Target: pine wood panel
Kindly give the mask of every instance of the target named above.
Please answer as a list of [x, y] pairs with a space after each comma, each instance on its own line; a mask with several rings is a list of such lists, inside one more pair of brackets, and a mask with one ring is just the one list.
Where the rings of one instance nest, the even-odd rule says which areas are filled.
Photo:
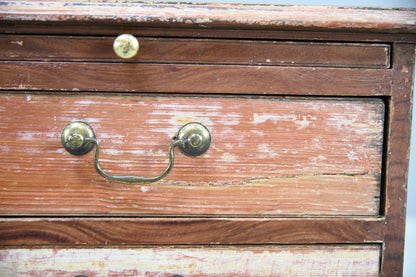
[[225, 65], [148, 64], [120, 63], [25, 62], [1, 62], [0, 67], [0, 89], [27, 90], [65, 91], [146, 92], [172, 93], [239, 94], [273, 94], [349, 96], [353, 95], [372, 96], [386, 96], [391, 95], [391, 87], [392, 71], [388, 69], [367, 69], [333, 68], [319, 67], [315, 68], [303, 67], [282, 67], [260, 66]]
[[267, 247], [222, 247], [200, 248], [191, 247], [183, 248], [128, 248], [114, 249], [110, 248], [84, 249], [10, 249], [0, 250], [0, 276], [31, 276], [54, 277], [65, 276], [86, 275], [90, 277], [99, 276], [171, 276], [177, 274], [185, 276], [311, 276], [379, 276], [380, 246], [376, 245], [351, 245], [349, 246], [289, 246]]
[[[193, 39], [154, 38], [138, 37], [140, 48], [137, 56], [122, 62], [214, 64], [278, 65], [303, 66], [365, 67], [386, 68], [390, 67], [390, 46], [385, 44], [332, 43], [292, 42], [264, 41], [241, 41], [229, 40]], [[0, 38], [0, 60], [39, 60], [48, 61], [55, 60], [86, 61], [122, 61], [114, 53], [112, 46], [114, 37], [41, 36], [5, 36]]]
[[[112, 213], [122, 214], [266, 215], [378, 215], [379, 206], [384, 117], [384, 103], [377, 99], [286, 98], [278, 97], [218, 97], [83, 95], [46, 95], [2, 94], [1, 98], [0, 125], [2, 148], [0, 205], [3, 214], [35, 213], [42, 214], [101, 214]], [[133, 174], [156, 177], [167, 165], [167, 150], [172, 138], [183, 124], [194, 121], [204, 123], [212, 132], [212, 147], [202, 156], [193, 159], [177, 153], [174, 169], [166, 178], [152, 185], [134, 186], [109, 182], [97, 174], [92, 165], [92, 153], [85, 156], [73, 156], [65, 152], [60, 143], [60, 132], [67, 123], [74, 120], [83, 120], [92, 124], [101, 143], [101, 167], [113, 174]], [[344, 201], [338, 201], [341, 194]]]

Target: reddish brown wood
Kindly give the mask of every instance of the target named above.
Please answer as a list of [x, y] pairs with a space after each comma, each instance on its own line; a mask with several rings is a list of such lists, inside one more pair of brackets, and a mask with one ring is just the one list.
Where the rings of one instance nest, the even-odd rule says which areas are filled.
[[391, 94], [391, 70], [366, 69], [332, 68], [283, 67], [228, 65], [190, 65], [170, 64], [164, 65], [120, 63], [106, 63], [34, 62], [2, 62], [0, 66], [0, 89], [33, 90], [90, 91], [150, 92], [169, 93], [182, 93], [261, 94], [326, 95], [349, 96], [353, 95], [370, 96], [387, 96]]
[[389, 33], [387, 36], [382, 33], [358, 33], [353, 31], [333, 32], [327, 32], [320, 30], [306, 31], [301, 29], [294, 31], [277, 28], [252, 29], [240, 28], [234, 29], [224, 26], [223, 27], [197, 28], [191, 26], [185, 27], [177, 27], [170, 25], [169, 29], [162, 26], [154, 26], [131, 24], [116, 24], [106, 23], [82, 24], [82, 22], [56, 22], [52, 25], [44, 22], [29, 22], [3, 21], [0, 25], [0, 32], [3, 34], [22, 34], [67, 35], [110, 36], [115, 37], [120, 34], [125, 33], [133, 34], [138, 37], [165, 37], [169, 38], [176, 37], [190, 38], [233, 39], [279, 40], [282, 41], [308, 41], [323, 42], [327, 43], [333, 41], [351, 43], [352, 36], [355, 42], [358, 41], [365, 43], [391, 43], [395, 42], [416, 43], [416, 34], [412, 33], [401, 34], [399, 33]]
[[7, 246], [19, 246], [30, 245], [34, 246], [51, 245], [71, 246], [80, 245], [98, 246], [149, 245], [192, 245], [273, 244], [328, 244], [383, 243], [384, 220], [373, 217], [349, 219], [341, 218], [278, 218], [274, 219], [266, 218], [157, 218], [126, 218], [122, 217], [106, 218], [97, 217], [89, 218], [22, 218], [3, 218], [0, 222], [0, 245]]
[[212, 64], [231, 64], [295, 66], [322, 66], [345, 67], [388, 68], [390, 64], [390, 45], [380, 44], [339, 43], [328, 43], [261, 41], [251, 41], [247, 40], [237, 41], [229, 40], [156, 38], [138, 37], [140, 45], [139, 53], [131, 59], [123, 60], [117, 57], [112, 48], [114, 37], [78, 37], [74, 36], [68, 37], [46, 36], [2, 36], [0, 40], [0, 59], [5, 60], [64, 61], [89, 61], [159, 63]]
[[159, 24], [182, 25], [208, 27], [230, 25], [234, 27], [257, 27], [302, 28], [325, 28], [329, 30], [355, 30], [359, 32], [376, 30], [385, 32], [410, 33], [416, 31], [416, 11], [411, 9], [376, 9], [335, 7], [272, 5], [217, 4], [200, 3], [196, 5], [188, 3], [147, 3], [133, 2], [128, 4], [121, 2], [104, 3], [99, 1], [79, 2], [74, 1], [70, 2], [47, 1], [43, 3], [27, 1], [7, 1], [3, 3], [0, 15], [0, 20], [9, 21], [39, 21], [60, 22], [64, 21], [73, 22], [112, 22]]
[[[86, 64], [65, 62], [44, 64], [39, 62], [1, 63], [1, 89], [28, 93], [26, 100], [36, 99], [33, 93], [45, 90], [52, 94], [57, 90], [71, 91], [70, 97], [81, 97], [71, 92], [78, 89], [105, 96], [102, 92], [115, 92], [202, 93], [218, 93], [220, 98], [226, 95], [257, 94], [349, 96], [382, 96], [386, 104], [387, 117], [384, 138], [384, 161], [381, 175], [375, 175], [381, 184], [381, 204], [379, 212], [372, 213], [371, 217], [358, 216], [345, 218], [298, 214], [294, 217], [268, 218], [250, 217], [242, 218], [237, 214], [222, 218], [187, 218], [185, 213], [182, 218], [134, 217], [122, 217], [102, 218], [100, 213], [92, 214], [90, 218], [77, 218], [72, 214], [64, 213], [56, 217], [24, 218], [7, 212], [0, 222], [0, 244], [5, 246], [54, 247], [61, 245], [101, 247], [108, 244], [117, 249], [126, 244], [151, 246], [194, 245], [277, 244], [342, 244], [346, 247], [356, 244], [377, 243], [382, 249], [380, 276], [400, 276], [402, 270], [405, 203], [411, 100], [411, 85], [413, 81], [414, 44], [416, 40], [415, 10], [386, 10], [380, 9], [266, 6], [214, 5], [134, 3], [127, 10], [126, 3], [85, 2], [81, 5], [72, 3], [61, 4], [50, 0], [41, 7], [39, 2], [5, 2], [0, 13], [0, 32], [10, 34], [73, 36], [81, 35], [114, 37], [121, 33], [130, 32], [137, 36], [181, 40], [203, 38], [262, 42], [272, 40], [296, 42], [351, 43], [379, 43], [391, 46], [391, 69], [334, 68], [313, 67], [225, 65], [145, 64], [90, 63]], [[90, 159], [71, 160], [72, 166], [90, 166], [85, 179], [89, 180], [93, 173]], [[83, 187], [78, 191], [69, 190], [59, 195], [71, 199], [82, 196]], [[48, 179], [39, 172], [53, 168], [53, 163], [42, 160], [43, 167], [33, 176]], [[45, 153], [46, 143], [39, 148], [33, 147], [23, 154]], [[22, 198], [31, 198], [37, 187], [22, 193]], [[60, 126], [55, 125], [53, 133], [59, 139]], [[109, 183], [100, 183], [100, 189], [108, 191]], [[95, 199], [107, 199], [108, 195], [98, 194]], [[2, 159], [1, 164], [10, 165], [7, 159]], [[107, 130], [122, 129], [119, 125]], [[114, 114], [108, 113], [104, 116], [110, 118]], [[348, 186], [353, 192], [357, 189], [353, 186]], [[345, 196], [339, 193], [334, 199]], [[16, 185], [7, 181], [7, 186]], [[22, 208], [33, 209], [33, 205]], [[14, 147], [23, 145], [15, 142]], [[6, 113], [2, 118], [10, 118]], [[225, 186], [212, 186], [217, 189]], [[355, 175], [346, 179], [353, 180]]]
[[[86, 96], [2, 94], [0, 117], [0, 137], [3, 160], [0, 164], [2, 174], [0, 182], [4, 183], [0, 196], [2, 214], [38, 213], [43, 214], [91, 214], [95, 213], [152, 214], [196, 214], [219, 215], [229, 214], [278, 215], [377, 215], [379, 210], [384, 108], [383, 102], [376, 99], [287, 98], [134, 96]], [[96, 173], [92, 165], [92, 153], [83, 157], [70, 155], [63, 150], [59, 137], [64, 125], [74, 120], [83, 120], [94, 126], [101, 145], [101, 166], [112, 174], [132, 174], [155, 177], [167, 167], [167, 148], [182, 125], [191, 122], [201, 122], [211, 130], [212, 147], [205, 155], [194, 159], [178, 154], [173, 171], [160, 182], [144, 186], [135, 186], [109, 182]], [[343, 195], [343, 201], [338, 200], [339, 195]]]
[[408, 163], [410, 152], [410, 138], [412, 106], [412, 92], [414, 71], [415, 49], [415, 45], [395, 44], [394, 60], [395, 59], [393, 86], [393, 94], [391, 98], [390, 108], [388, 133], [390, 137], [388, 148], [386, 182], [386, 197], [385, 202], [386, 226], [385, 237], [384, 261], [382, 269], [384, 276], [401, 276], [403, 269], [403, 259], [405, 227], [406, 207]]

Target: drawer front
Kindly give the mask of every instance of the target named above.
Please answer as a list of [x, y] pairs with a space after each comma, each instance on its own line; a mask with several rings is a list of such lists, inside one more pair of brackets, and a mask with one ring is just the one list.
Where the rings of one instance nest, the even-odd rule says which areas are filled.
[[225, 40], [203, 39], [183, 39], [138, 37], [140, 48], [137, 56], [127, 60], [122, 60], [115, 55], [112, 47], [114, 38], [108, 37], [89, 37], [65, 36], [61, 37], [53, 36], [19, 36], [0, 36], [0, 60], [61, 61], [89, 61], [118, 62], [161, 63], [215, 64], [269, 65], [287, 66], [323, 66], [346, 67], [384, 68], [390, 67], [390, 46], [386, 44], [338, 43], [285, 42], [277, 41]]
[[[0, 211], [4, 214], [107, 214], [243, 216], [352, 215], [379, 215], [380, 183], [381, 183], [384, 115], [384, 103], [379, 99], [255, 97], [210, 97], [160, 96], [81, 95], [1, 94], [0, 99], [0, 148], [2, 159], [0, 163]], [[137, 186], [111, 182], [98, 175], [93, 166], [93, 152], [83, 156], [75, 156], [66, 152], [60, 143], [60, 134], [64, 126], [72, 120], [82, 120], [94, 126], [101, 147], [100, 164], [105, 171], [115, 175], [130, 174], [152, 177], [160, 174], [167, 166], [169, 145], [181, 126], [194, 121], [203, 123], [211, 132], [212, 142], [208, 152], [198, 157], [188, 157], [177, 151], [174, 168], [167, 177], [155, 183]]]
[[366, 96], [382, 96], [391, 94], [390, 45], [383, 44], [313, 42], [296, 42], [231, 40], [157, 38], [139, 38], [141, 46], [137, 55], [131, 59], [121, 59], [115, 55], [112, 45], [114, 38], [110, 37], [28, 36], [2, 36], [0, 40], [0, 89], [5, 90], [88, 91], [125, 92], [244, 94], [266, 94]]
[[191, 276], [368, 276], [379, 276], [380, 249], [379, 245], [362, 245], [358, 246], [300, 246], [223, 248], [219, 247], [209, 248], [137, 248], [115, 249], [108, 248], [86, 249], [16, 249], [0, 250], [0, 276], [36, 276], [49, 277], [85, 275], [90, 277], [99, 276], [169, 276], [178, 275], [186, 277]]

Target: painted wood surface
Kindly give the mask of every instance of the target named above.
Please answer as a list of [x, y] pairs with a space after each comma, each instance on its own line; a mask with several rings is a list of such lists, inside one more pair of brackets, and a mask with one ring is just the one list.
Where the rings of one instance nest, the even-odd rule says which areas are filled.
[[357, 246], [351, 245], [349, 246], [290, 246], [268, 247], [234, 247], [224, 248], [220, 247], [204, 248], [190, 247], [186, 248], [126, 248], [114, 249], [110, 248], [86, 249], [14, 249], [0, 250], [0, 276], [5, 277], [13, 276], [20, 277], [26, 276], [35, 277], [39, 276], [46, 277], [73, 276], [82, 274], [90, 277], [101, 276], [169, 276], [177, 274], [187, 277], [194, 276], [306, 276], [379, 276], [380, 246], [376, 245], [363, 245]]
[[[277, 97], [220, 97], [81, 95], [2, 94], [0, 115], [1, 147], [2, 152], [0, 205], [2, 214], [110, 214], [259, 215], [377, 215], [379, 210], [384, 118], [384, 103], [377, 99], [293, 98]], [[135, 174], [145, 176], [157, 176], [167, 165], [167, 150], [172, 138], [183, 124], [195, 121], [205, 124], [212, 133], [212, 145], [207, 153], [197, 158], [191, 158], [177, 152], [174, 169], [166, 178], [152, 185], [134, 186], [110, 182], [98, 175], [92, 165], [92, 152], [84, 156], [74, 156], [66, 152], [60, 144], [60, 132], [66, 124], [74, 120], [84, 120], [94, 127], [101, 145], [101, 167], [112, 174]]]
[[115, 37], [55, 36], [28, 36], [10, 35], [0, 37], [0, 59], [7, 60], [60, 61], [96, 61], [164, 63], [211, 64], [230, 64], [294, 66], [315, 66], [389, 68], [390, 64], [390, 46], [385, 44], [335, 43], [292, 42], [272, 41], [193, 39], [159, 38], [138, 37], [140, 48], [137, 56], [123, 61], [115, 55], [112, 46]]
[[[123, 32], [129, 32], [139, 36], [174, 38], [198, 38], [252, 40], [286, 40], [291, 41], [385, 43], [392, 46], [391, 69], [307, 68], [285, 66], [282, 70], [272, 71], [266, 66], [241, 67], [233, 65], [231, 70], [217, 66], [201, 67], [196, 66], [184, 67], [168, 66], [163, 70], [157, 67], [147, 67], [136, 71], [134, 76], [128, 74], [120, 80], [125, 71], [138, 69], [121, 67], [69, 68], [63, 63], [53, 63], [42, 68], [40, 63], [23, 63], [17, 66], [8, 63], [0, 72], [3, 81], [7, 77], [8, 82], [1, 90], [13, 89], [28, 92], [27, 99], [35, 99], [34, 94], [45, 88], [52, 94], [57, 90], [75, 91], [77, 88], [93, 92], [95, 84], [100, 91], [177, 93], [272, 94], [347, 96], [382, 96], [386, 104], [386, 111], [383, 174], [381, 178], [379, 212], [369, 217], [325, 217], [306, 214], [302, 217], [274, 217], [270, 216], [241, 218], [236, 214], [215, 218], [185, 214], [177, 217], [138, 217], [136, 212], [111, 214], [93, 213], [78, 217], [71, 213], [58, 213], [53, 217], [32, 216], [34, 212], [14, 217], [10, 210], [0, 220], [0, 245], [37, 247], [87, 245], [101, 248], [105, 245], [145, 245], [236, 244], [262, 244], [279, 243], [283, 244], [338, 243], [377, 243], [381, 246], [381, 276], [402, 276], [408, 157], [410, 134], [411, 95], [414, 71], [415, 10], [396, 10], [349, 8], [263, 6], [259, 5], [246, 6], [226, 4], [202, 5], [174, 4], [142, 6], [137, 3], [123, 11], [119, 6], [101, 2], [66, 3], [66, 7], [56, 2], [12, 1], [3, 4], [0, 14], [0, 31], [4, 34], [23, 34], [115, 36]], [[61, 194], [67, 201], [73, 187], [66, 186], [66, 192]], [[137, 86], [139, 78], [150, 80], [145, 86]], [[104, 84], [109, 77], [112, 82], [121, 84], [108, 86]], [[150, 73], [144, 74], [148, 70], [163, 74], [164, 78]], [[29, 147], [34, 151], [44, 154], [44, 149]], [[32, 190], [21, 198], [31, 198]], [[83, 181], [93, 176], [92, 170]], [[52, 132], [55, 137], [60, 131], [56, 129]], [[96, 199], [103, 196], [95, 191]], [[43, 202], [36, 198], [36, 205]], [[222, 75], [210, 75], [219, 71]], [[48, 88], [48, 77], [52, 81]], [[29, 156], [28, 161], [37, 159]], [[7, 186], [14, 185], [7, 180]], [[121, 215], [135, 215], [127, 218]], [[105, 77], [94, 78], [99, 74]], [[209, 20], [201, 23], [202, 18]], [[275, 77], [277, 82], [270, 83]]]
[[416, 29], [416, 11], [411, 9], [352, 8], [342, 7], [270, 5], [248, 5], [231, 3], [227, 4], [161, 3], [81, 1], [67, 1], [63, 2], [55, 1], [4, 1], [0, 13], [0, 20], [7, 21], [68, 22], [72, 22], [119, 23], [165, 24], [174, 25], [196, 26], [202, 28], [231, 25], [235, 27], [244, 26], [245, 28], [262, 27], [311, 29], [324, 28], [328, 30], [353, 30], [360, 32], [384, 31], [392, 33], [414, 33]]

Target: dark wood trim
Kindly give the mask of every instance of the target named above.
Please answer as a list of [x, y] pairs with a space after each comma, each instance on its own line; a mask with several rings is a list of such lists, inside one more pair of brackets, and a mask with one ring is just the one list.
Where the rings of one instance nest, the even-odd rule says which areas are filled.
[[196, 26], [176, 27], [169, 25], [166, 27], [127, 23], [119, 23], [115, 25], [110, 23], [94, 23], [94, 25], [82, 23], [64, 22], [54, 22], [53, 26], [47, 23], [39, 22], [24, 22], [0, 21], [0, 33], [9, 34], [31, 34], [54, 35], [91, 35], [110, 36], [115, 37], [122, 33], [127, 33], [132, 34], [138, 37], [151, 37], [202, 38], [211, 38], [216, 39], [220, 38], [233, 39], [285, 40], [294, 41], [324, 41], [337, 42], [344, 41], [349, 42], [353, 36], [355, 42], [379, 42], [386, 43], [397, 42], [412, 43], [416, 42], [416, 34], [387, 33], [380, 32], [364, 33], [357, 33], [350, 30], [337, 31], [335, 30], [297, 30], [295, 32], [278, 28], [253, 28], [249, 29], [244, 26], [234, 29], [223, 27], [212, 27], [208, 28], [201, 26]]
[[245, 219], [235, 218], [221, 219], [199, 218], [104, 218], [97, 217], [93, 218], [20, 218], [0, 219], [0, 245], [4, 246], [77, 245], [97, 246], [102, 245], [185, 245], [234, 244], [306, 244], [329, 243], [381, 243], [383, 238], [384, 220], [375, 218], [355, 218], [350, 219], [334, 218], [297, 218], [267, 219], [249, 218]]
[[412, 109], [412, 94], [414, 70], [415, 50], [414, 45], [398, 44], [393, 45], [393, 88], [390, 104], [390, 123], [387, 132], [389, 132], [388, 150], [387, 151], [386, 196], [385, 202], [386, 221], [384, 243], [384, 251], [382, 269], [383, 276], [401, 276], [403, 269], [403, 259], [406, 207], [408, 164], [410, 152], [411, 119]]
[[[0, 89], [6, 90], [57, 91], [88, 91], [178, 93], [207, 93], [230, 94], [257, 94], [292, 95], [371, 96], [388, 96], [391, 92], [391, 69], [358, 69], [317, 67], [312, 69], [308, 67], [243, 66], [239, 65], [204, 65], [158, 64], [88, 63], [56, 62], [2, 62], [0, 66]], [[316, 80], [320, 80], [317, 84]]]

